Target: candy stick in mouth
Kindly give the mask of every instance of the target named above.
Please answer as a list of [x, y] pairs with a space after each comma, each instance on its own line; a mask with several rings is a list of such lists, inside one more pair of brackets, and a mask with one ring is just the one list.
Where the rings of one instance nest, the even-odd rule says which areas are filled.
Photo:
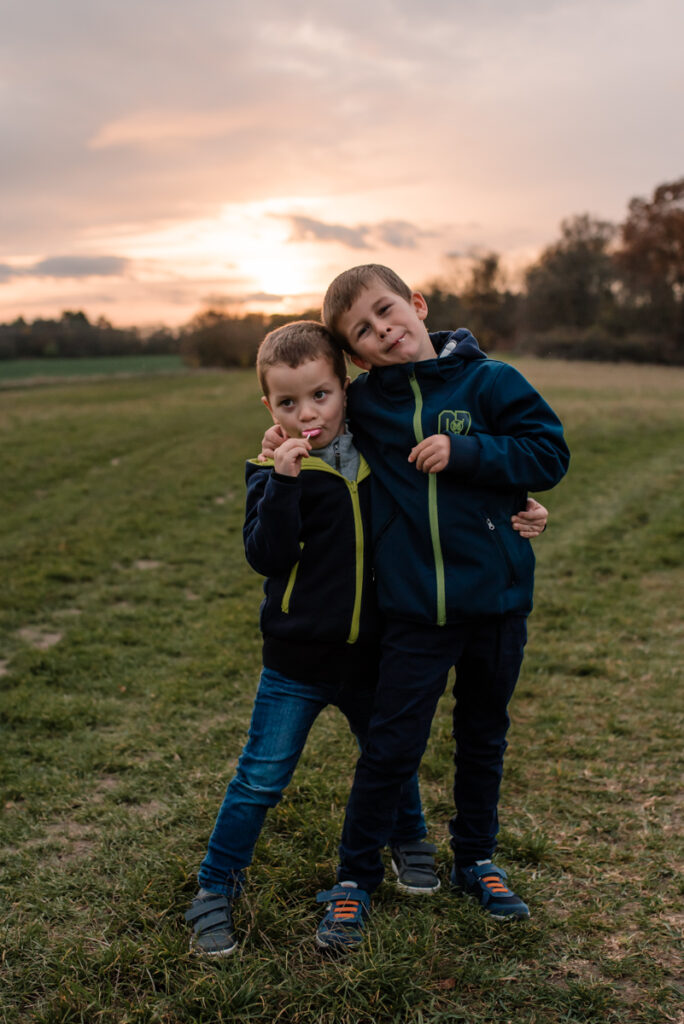
[[302, 431], [303, 437], [307, 439], [315, 438], [319, 436], [321, 432], [320, 428], [313, 429], [307, 430]]

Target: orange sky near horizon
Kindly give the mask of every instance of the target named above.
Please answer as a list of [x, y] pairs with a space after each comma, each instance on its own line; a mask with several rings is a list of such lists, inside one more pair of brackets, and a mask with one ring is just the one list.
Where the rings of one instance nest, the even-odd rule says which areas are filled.
[[4, 142], [0, 244], [0, 320], [57, 315], [70, 308], [123, 325], [180, 324], [210, 304], [241, 310], [298, 311], [318, 305], [327, 283], [343, 269], [362, 262], [387, 262], [415, 287], [450, 273], [456, 260], [492, 249], [500, 254], [511, 279], [557, 236], [561, 218], [585, 212], [617, 222], [625, 216], [628, 200], [682, 175], [684, 163], [681, 44], [684, 8], [678, 0], [491, 0], [476, 6], [463, 0], [425, 0], [419, 11], [406, 0], [385, 0], [372, 8], [352, 0], [344, 8], [295, 0], [285, 9], [273, 0], [198, 0], [191, 8], [177, 0], [150, 0], [144, 7], [125, 0], [108, 10], [77, 0], [59, 6], [38, 0], [8, 12], [0, 41], [0, 113]]

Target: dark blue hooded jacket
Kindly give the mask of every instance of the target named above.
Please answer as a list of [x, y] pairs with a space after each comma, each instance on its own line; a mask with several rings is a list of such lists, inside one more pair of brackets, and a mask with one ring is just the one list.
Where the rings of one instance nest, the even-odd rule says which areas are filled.
[[[380, 610], [391, 617], [441, 625], [477, 616], [511, 613], [527, 614], [532, 608], [534, 557], [531, 544], [512, 529], [509, 517], [524, 508], [528, 491], [543, 491], [556, 485], [568, 469], [569, 456], [560, 421], [535, 389], [511, 365], [486, 358], [469, 330], [430, 334], [436, 353], [449, 342], [456, 343], [452, 354], [415, 363], [377, 367], [355, 379], [348, 391], [348, 412], [356, 443], [371, 466], [373, 556]], [[438, 474], [426, 474], [407, 461], [410, 450], [423, 439], [441, 432], [452, 440], [449, 466]]]
[[350, 480], [313, 454], [302, 462], [302, 470], [296, 478], [275, 473], [272, 462], [249, 461], [246, 466], [247, 497], [243, 537], [247, 561], [258, 572], [266, 577], [260, 614], [264, 665], [302, 682], [339, 681], [374, 687], [377, 682], [379, 623], [369, 555], [370, 547], [368, 535], [370, 490], [368, 465], [362, 458], [356, 480]]

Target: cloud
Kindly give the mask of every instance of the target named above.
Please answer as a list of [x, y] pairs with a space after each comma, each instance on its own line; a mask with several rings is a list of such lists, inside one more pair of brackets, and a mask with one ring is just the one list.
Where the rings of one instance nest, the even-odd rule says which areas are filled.
[[336, 242], [352, 249], [372, 249], [384, 246], [400, 249], [415, 249], [422, 239], [433, 236], [434, 232], [424, 230], [405, 220], [386, 220], [373, 225], [359, 225], [355, 227], [327, 223], [310, 217], [289, 214], [285, 217], [291, 222], [293, 231], [289, 241], [296, 242], [311, 241]]
[[281, 295], [263, 292], [256, 292], [258, 293], [253, 293], [245, 297], [244, 302], [261, 302], [272, 303], [281, 302], [285, 296]]
[[287, 297], [281, 294], [276, 294], [264, 292], [258, 292], [244, 295], [207, 294], [200, 299], [205, 305], [213, 307], [221, 307], [254, 303], [265, 304], [276, 303], [280, 303]]
[[160, 143], [179, 142], [225, 137], [249, 126], [252, 120], [248, 113], [237, 113], [226, 111], [208, 112], [200, 111], [168, 111], [160, 110], [137, 112], [126, 117], [114, 120], [100, 127], [88, 143], [89, 149], [101, 149], [118, 146], [141, 146], [153, 148]]
[[125, 271], [130, 261], [124, 258], [115, 256], [95, 256], [91, 257], [69, 256], [56, 256], [46, 258], [28, 266], [14, 266], [7, 264], [0, 264], [0, 282], [7, 281], [19, 277], [80, 278], [119, 276]]
[[379, 240], [385, 244], [397, 248], [414, 249], [422, 239], [434, 236], [434, 232], [424, 230], [409, 222], [401, 220], [388, 220], [377, 225], [375, 229]]
[[294, 242], [309, 241], [329, 241], [338, 242], [352, 249], [366, 249], [370, 247], [366, 238], [370, 228], [363, 226], [352, 228], [341, 225], [328, 224], [312, 218], [296, 215], [289, 215], [293, 230], [290, 240]]

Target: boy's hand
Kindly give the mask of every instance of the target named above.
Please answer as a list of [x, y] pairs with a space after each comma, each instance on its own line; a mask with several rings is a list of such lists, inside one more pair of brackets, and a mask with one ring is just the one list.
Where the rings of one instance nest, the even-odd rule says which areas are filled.
[[408, 461], [415, 462], [417, 470], [428, 473], [436, 473], [445, 469], [448, 464], [451, 452], [451, 443], [449, 437], [443, 434], [436, 434], [428, 437], [413, 448], [409, 454]]
[[311, 443], [306, 438], [289, 438], [279, 446], [273, 455], [276, 472], [286, 476], [297, 477], [301, 470], [301, 459], [308, 456], [311, 449]]
[[526, 507], [526, 509], [511, 517], [511, 522], [514, 530], [520, 533], [523, 538], [532, 538], [537, 536], [543, 532], [546, 527], [548, 516], [548, 511], [544, 506], [534, 499], [528, 497]]
[[262, 462], [275, 457], [275, 452], [282, 443], [287, 440], [287, 435], [280, 424], [275, 424], [265, 431], [262, 441], [262, 450], [258, 457], [258, 461]]

